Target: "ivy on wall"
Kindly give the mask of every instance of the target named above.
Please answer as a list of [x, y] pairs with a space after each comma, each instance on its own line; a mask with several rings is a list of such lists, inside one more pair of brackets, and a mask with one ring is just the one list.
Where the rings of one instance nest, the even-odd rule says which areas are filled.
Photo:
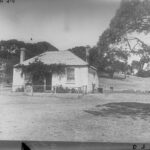
[[47, 76], [51, 73], [53, 74], [57, 74], [61, 75], [65, 74], [65, 69], [66, 65], [64, 64], [53, 64], [47, 65], [49, 64], [44, 64], [44, 63], [37, 59], [34, 59], [36, 60], [32, 63], [29, 63], [29, 65], [20, 64], [16, 66], [17, 69], [21, 69], [21, 75], [26, 74], [30, 74], [31, 78], [36, 77], [41, 78], [41, 79]]

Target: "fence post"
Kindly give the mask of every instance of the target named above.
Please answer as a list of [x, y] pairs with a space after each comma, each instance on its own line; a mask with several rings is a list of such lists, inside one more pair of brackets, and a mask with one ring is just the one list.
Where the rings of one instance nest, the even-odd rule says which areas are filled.
[[55, 87], [55, 95], [56, 93], [56, 85]]
[[85, 95], [85, 86], [81, 87], [84, 88], [82, 90], [82, 94]]
[[31, 85], [31, 94], [33, 97], [33, 85]]
[[44, 77], [44, 91], [46, 91], [46, 79]]
[[78, 90], [78, 99], [79, 97], [79, 86], [77, 92]]
[[85, 94], [87, 94], [87, 84], [85, 87]]
[[26, 84], [24, 83], [23, 87], [22, 85], [23, 91], [23, 93], [26, 94]]

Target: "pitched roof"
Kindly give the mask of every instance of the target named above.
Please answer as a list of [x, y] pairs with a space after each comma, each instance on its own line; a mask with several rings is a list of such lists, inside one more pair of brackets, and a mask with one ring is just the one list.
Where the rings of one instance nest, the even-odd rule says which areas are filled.
[[27, 65], [30, 63], [34, 62], [37, 58], [45, 64], [64, 64], [70, 66], [74, 65], [77, 66], [75, 65], [87, 66], [88, 64], [88, 63], [77, 56], [71, 52], [69, 51], [66, 50], [62, 51], [53, 51], [45, 52], [39, 55], [24, 61], [22, 64]]

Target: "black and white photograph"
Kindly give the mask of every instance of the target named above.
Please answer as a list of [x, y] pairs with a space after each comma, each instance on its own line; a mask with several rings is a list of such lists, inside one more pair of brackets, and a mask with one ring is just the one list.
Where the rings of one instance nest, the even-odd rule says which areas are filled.
[[19, 150], [44, 150], [48, 149], [51, 150], [106, 150], [110, 149], [129, 150], [150, 150], [150, 44], [150, 0], [0, 0], [0, 148]]

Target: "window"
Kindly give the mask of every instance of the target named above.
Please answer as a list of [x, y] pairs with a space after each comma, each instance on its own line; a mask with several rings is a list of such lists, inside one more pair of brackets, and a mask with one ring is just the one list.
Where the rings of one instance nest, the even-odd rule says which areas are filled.
[[75, 79], [75, 73], [74, 68], [67, 68], [67, 81], [74, 81]]

